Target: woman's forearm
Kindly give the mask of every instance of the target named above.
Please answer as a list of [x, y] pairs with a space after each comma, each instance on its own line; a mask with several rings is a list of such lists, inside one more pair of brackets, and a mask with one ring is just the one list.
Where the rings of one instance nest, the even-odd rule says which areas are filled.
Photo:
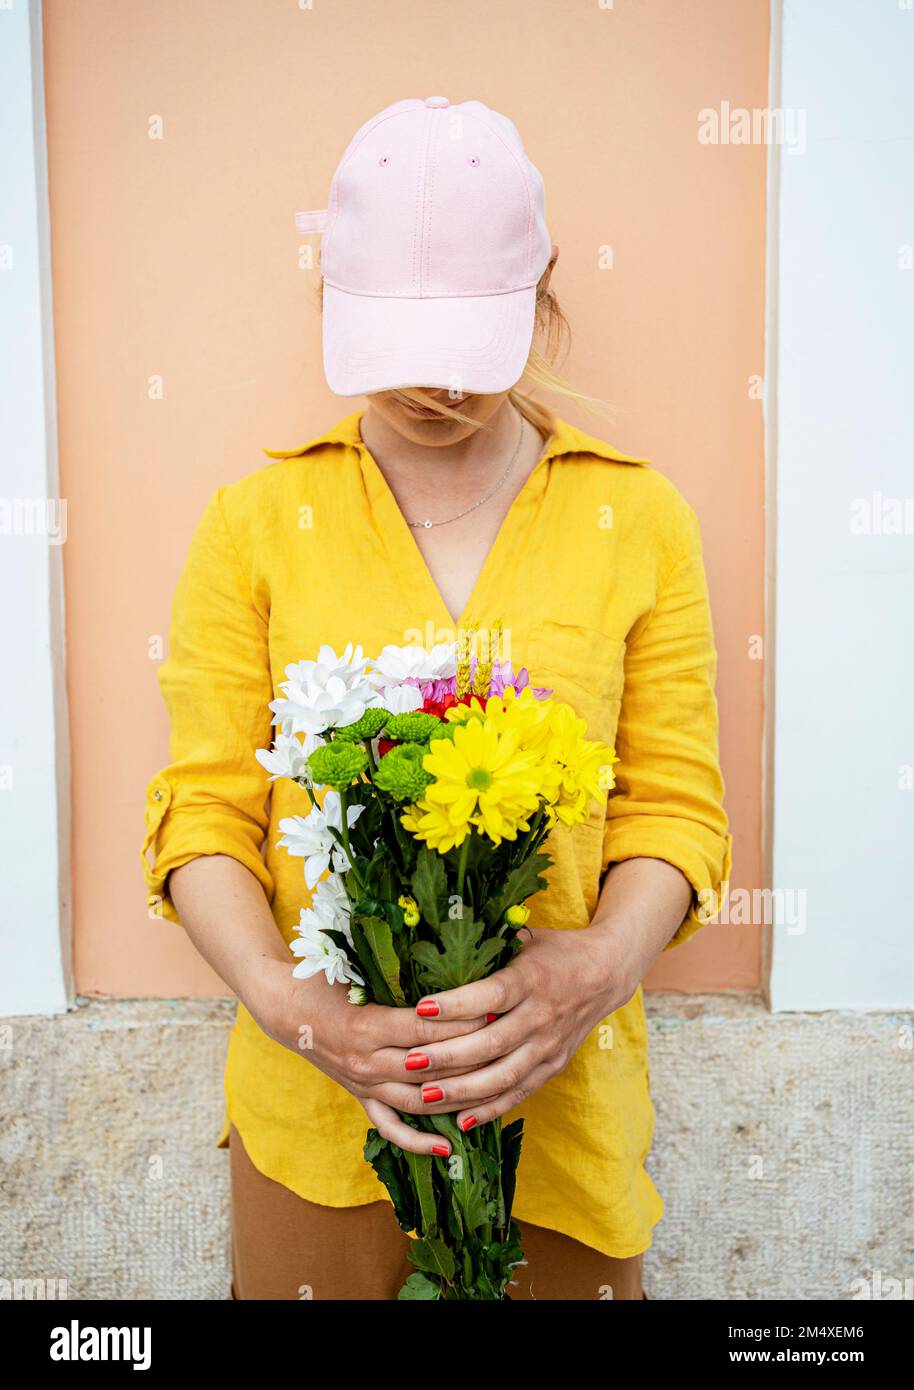
[[634, 858], [614, 865], [607, 872], [590, 930], [596, 943], [605, 949], [614, 976], [621, 979], [625, 996], [629, 998], [643, 978], [652, 962], [669, 942], [684, 920], [693, 896], [692, 886], [680, 870], [663, 860], [652, 858]]
[[290, 983], [293, 959], [278, 930], [260, 882], [239, 861], [227, 855], [203, 855], [170, 872], [168, 888], [184, 929], [199, 952], [241, 1001], [257, 1015], [272, 988], [283, 979]]

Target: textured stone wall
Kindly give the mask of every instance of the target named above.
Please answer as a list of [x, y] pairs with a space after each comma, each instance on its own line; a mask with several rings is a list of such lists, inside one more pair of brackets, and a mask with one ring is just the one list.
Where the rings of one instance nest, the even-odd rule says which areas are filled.
[[[912, 1088], [911, 1019], [882, 1014], [769, 1015], [758, 1002], [744, 997], [650, 996], [652, 1081], [658, 1128], [650, 1167], [668, 1210], [646, 1262], [646, 1288], [655, 1298], [849, 1298], [874, 1278], [884, 1297], [894, 1278], [914, 1298], [914, 1233], [911, 1228]], [[0, 1296], [13, 1280], [65, 1280], [68, 1297], [219, 1299], [228, 1294], [228, 1157], [214, 1146], [222, 1116], [221, 1069], [233, 1006], [223, 1001], [86, 1001], [66, 1017], [0, 1020]]]

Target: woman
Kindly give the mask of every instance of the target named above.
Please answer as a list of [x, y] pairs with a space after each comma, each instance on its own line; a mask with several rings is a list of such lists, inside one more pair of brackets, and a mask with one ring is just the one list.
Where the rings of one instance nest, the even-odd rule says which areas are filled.
[[[330, 386], [341, 395], [367, 395], [368, 409], [213, 496], [196, 531], [175, 599], [169, 657], [159, 673], [172, 724], [172, 762], [149, 783], [144, 856], [152, 906], [185, 930], [241, 1002], [228, 1053], [226, 1130], [233, 1186], [233, 1296], [240, 1298], [393, 1299], [410, 1267], [386, 1194], [361, 1156], [367, 1117], [388, 1140], [422, 1154], [442, 1139], [404, 1125], [396, 1112], [451, 1111], [464, 1130], [520, 1109], [527, 1125], [515, 1205], [528, 1263], [518, 1269], [514, 1298], [642, 1298], [641, 1258], [663, 1206], [643, 1166], [653, 1135], [641, 979], [655, 955], [697, 931], [730, 865], [717, 750], [715, 659], [697, 520], [673, 486], [647, 466], [551, 416], [518, 388], [522, 379], [564, 389], [533, 345], [535, 331], [552, 343], [562, 319], [549, 285], [557, 254], [545, 226], [542, 183], [510, 121], [480, 105], [435, 98], [399, 102], [361, 127], [335, 173], [328, 212], [300, 215], [300, 231], [322, 231], [324, 362]], [[426, 999], [419, 1010], [350, 1006], [345, 988], [293, 979], [288, 945], [306, 895], [300, 868], [277, 843], [280, 820], [303, 810], [304, 791], [285, 779], [269, 785], [254, 752], [271, 742], [269, 703], [288, 663], [353, 640], [375, 653], [388, 643], [432, 644], [502, 621], [507, 654], [586, 717], [590, 734], [616, 746], [618, 779], [607, 808], [551, 843], [550, 889], [533, 900], [528, 943], [510, 965], [486, 980]]]

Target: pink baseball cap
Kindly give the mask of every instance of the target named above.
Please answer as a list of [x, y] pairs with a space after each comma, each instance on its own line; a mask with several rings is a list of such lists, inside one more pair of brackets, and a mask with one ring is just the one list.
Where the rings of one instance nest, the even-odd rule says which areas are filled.
[[368, 121], [355, 134], [332, 179], [329, 209], [295, 214], [299, 234], [322, 233], [324, 367], [329, 386], [339, 396], [356, 396], [402, 387], [448, 388], [465, 393], [497, 393], [511, 388], [523, 373], [533, 336], [536, 286], [550, 259], [551, 241], [545, 222], [543, 178], [527, 156], [514, 123], [475, 100], [453, 105], [443, 96], [398, 101]]

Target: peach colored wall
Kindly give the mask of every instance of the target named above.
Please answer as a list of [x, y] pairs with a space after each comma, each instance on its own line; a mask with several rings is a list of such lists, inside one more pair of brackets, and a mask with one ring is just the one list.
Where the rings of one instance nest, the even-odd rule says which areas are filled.
[[[765, 150], [698, 145], [696, 112], [725, 100], [748, 109], [766, 102], [768, 19], [767, 0], [620, 0], [609, 10], [592, 0], [314, 1], [313, 11], [286, 0], [45, 0], [47, 92], [62, 476], [71, 522], [66, 554], [69, 684], [73, 747], [76, 976], [81, 993], [177, 995], [225, 991], [176, 927], [148, 920], [138, 868], [144, 786], [166, 757], [166, 721], [156, 682], [155, 639], [166, 636], [172, 592], [194, 524], [213, 489], [265, 463], [260, 447], [297, 444], [352, 408], [329, 394], [321, 376], [314, 273], [298, 268], [293, 212], [324, 203], [334, 166], [354, 129], [376, 110], [403, 96], [477, 97], [512, 116], [545, 177], [550, 228], [562, 251], [555, 284], [576, 333], [567, 375], [614, 405], [613, 419], [596, 425], [568, 410], [573, 419], [627, 450], [649, 455], [680, 485], [702, 519], [720, 652], [723, 760], [735, 838], [734, 885], [760, 883], [761, 663], [748, 658], [749, 638], [762, 631], [763, 449], [761, 406], [749, 396], [748, 378], [763, 371]], [[713, 928], [654, 968], [651, 984], [665, 988], [755, 988], [759, 942], [754, 930]], [[603, 244], [613, 245], [615, 269], [597, 268]], [[163, 140], [147, 138], [154, 117], [163, 119]], [[162, 378], [164, 399], [149, 399], [153, 377]]]

